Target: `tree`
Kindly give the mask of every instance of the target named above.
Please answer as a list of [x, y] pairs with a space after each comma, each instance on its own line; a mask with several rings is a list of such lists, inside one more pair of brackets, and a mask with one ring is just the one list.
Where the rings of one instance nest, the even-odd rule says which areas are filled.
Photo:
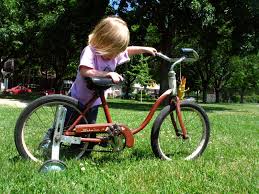
[[8, 58], [16, 58], [20, 63], [21, 71], [27, 66], [38, 65], [42, 71], [55, 71], [56, 79], [55, 87], [59, 88], [61, 84], [61, 80], [68, 74], [67, 68], [76, 70], [80, 54], [80, 52], [86, 44], [88, 34], [97, 21], [104, 16], [109, 2], [108, 0], [96, 1], [73, 0], [67, 1], [43, 0], [32, 1], [30, 0], [16, 0], [5, 0], [0, 2], [1, 7], [0, 36], [1, 40], [0, 45], [0, 52], [3, 57], [0, 68]]
[[[98, 1], [89, 1], [87, 2], [82, 0], [80, 1], [44, 1], [44, 7], [48, 9], [44, 9], [44, 11], [48, 11], [47, 13], [43, 13], [40, 23], [41, 30], [38, 36], [39, 40], [38, 42], [39, 46], [39, 56], [42, 62], [43, 68], [52, 69], [56, 72], [56, 82], [54, 86], [57, 88], [60, 88], [64, 76], [66, 76], [67, 69], [69, 64], [75, 64], [73, 59], [76, 57], [78, 62], [78, 57], [80, 52], [86, 44], [87, 40], [87, 36], [95, 23], [105, 14], [106, 7], [108, 6], [108, 0]], [[53, 11], [48, 15], [50, 9]]]
[[[218, 102], [219, 100], [219, 95], [222, 89], [227, 82], [233, 70], [229, 61], [230, 57], [234, 54], [244, 54], [244, 50], [251, 50], [258, 42], [258, 38], [255, 34], [255, 26], [257, 13], [256, 10], [256, 1], [247, 0], [243, 1], [224, 1], [218, 2], [206, 0], [174, 1], [167, 1], [163, 0], [159, 1], [153, 0], [148, 1], [138, 0], [131, 1], [121, 0], [118, 4], [118, 8], [117, 13], [121, 16], [125, 17], [130, 22], [130, 26], [138, 26], [137, 30], [133, 32], [133, 41], [139, 44], [146, 44], [154, 46], [164, 53], [169, 55], [179, 47], [191, 47], [198, 51], [200, 55], [200, 60], [195, 64], [191, 66], [192, 70], [192, 76], [194, 73], [197, 83], [197, 75], [200, 80], [204, 103], [207, 99], [207, 93], [209, 89], [214, 87]], [[166, 76], [168, 72], [167, 66], [161, 63], [159, 71], [161, 79], [161, 89], [160, 93], [168, 88]], [[153, 42], [153, 37], [146, 34], [150, 31], [150, 26], [158, 41]], [[245, 41], [250, 37], [253, 41]]]
[[253, 92], [257, 91], [259, 88], [259, 53], [255, 55], [250, 55], [243, 57], [236, 56], [232, 58], [231, 62], [232, 62], [236, 69], [231, 78], [230, 81], [232, 88], [234, 88], [239, 92], [240, 96], [240, 103], [244, 103], [244, 95]]
[[217, 31], [218, 39], [214, 50], [212, 54], [213, 56], [212, 61], [213, 65], [213, 69], [212, 82], [216, 96], [216, 102], [219, 103], [220, 101], [220, 92], [231, 76], [231, 75], [234, 70], [233, 65], [229, 62], [231, 57], [232, 47], [231, 37], [233, 29], [231, 25], [229, 23], [231, 22], [227, 22], [223, 20], [221, 24], [217, 25]]
[[[145, 39], [146, 35], [150, 25], [157, 30], [158, 38], [159, 42], [151, 43], [150, 45], [156, 46], [159, 50], [170, 56], [175, 47], [174, 37], [183, 37], [183, 39], [191, 35], [198, 38], [203, 39], [200, 36], [202, 30], [206, 30], [206, 26], [210, 24], [213, 20], [213, 9], [208, 1], [199, 1], [195, 0], [191, 1], [168, 1], [164, 0], [158, 1], [154, 0], [148, 1], [137, 0], [133, 1], [124, 1], [126, 0], [120, 2], [119, 10], [125, 10], [124, 8], [129, 4], [134, 12], [132, 20], [137, 22], [140, 27], [138, 31], [142, 36], [142, 43], [151, 39]], [[165, 62], [161, 62], [159, 71], [160, 75], [160, 93], [163, 93], [168, 87], [168, 83], [167, 76], [169, 69]], [[204, 81], [207, 85], [203, 84], [206, 90], [208, 83]], [[203, 80], [207, 80], [210, 76], [206, 76]], [[203, 41], [207, 44], [208, 42]], [[204, 64], [206, 61], [203, 61]]]
[[0, 70], [2, 69], [4, 64], [7, 60], [11, 58], [15, 58], [15, 53], [20, 49], [23, 44], [21, 40], [22, 40], [23, 35], [24, 31], [24, 26], [23, 26], [20, 18], [22, 13], [19, 9], [19, 4], [17, 1], [13, 0], [2, 0], [0, 3], [1, 10], [0, 15], [1, 20], [0, 21], [0, 40], [1, 38], [0, 45]]
[[135, 82], [139, 83], [143, 86], [146, 87], [152, 79], [151, 78], [149, 70], [150, 72], [150, 70], [148, 66], [148, 61], [149, 57], [145, 57], [143, 55], [139, 55], [139, 56], [133, 56], [130, 62], [118, 67], [118, 72], [122, 74], [124, 78], [124, 84], [125, 98], [129, 98], [129, 93], [131, 92], [133, 83]]

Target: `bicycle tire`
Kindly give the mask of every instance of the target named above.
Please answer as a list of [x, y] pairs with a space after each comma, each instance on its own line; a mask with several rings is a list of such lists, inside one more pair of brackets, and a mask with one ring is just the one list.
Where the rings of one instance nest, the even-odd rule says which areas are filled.
[[[39, 98], [35, 100], [26, 107], [21, 113], [16, 123], [14, 134], [14, 138], [16, 147], [18, 152], [22, 157], [26, 159], [30, 159], [37, 162], [42, 162], [50, 158], [51, 155], [45, 151], [40, 150], [38, 146], [42, 140], [47, 131], [53, 124], [55, 117], [55, 106], [62, 105], [69, 109], [73, 110], [77, 114], [71, 114], [69, 119], [64, 127], [64, 130], [68, 128], [72, 120], [76, 118], [79, 113], [83, 111], [79, 108], [79, 104], [77, 100], [71, 97], [63, 95], [47, 95]], [[78, 148], [71, 150], [74, 144], [66, 146], [61, 144], [60, 151], [60, 159], [71, 158], [79, 158], [86, 155], [90, 154], [92, 149], [94, 145], [93, 143], [86, 143], [82, 146], [84, 149], [84, 153], [80, 150], [78, 145], [74, 145]], [[85, 116], [82, 120], [82, 123], [87, 123]], [[95, 136], [95, 134], [91, 134], [91, 137]], [[86, 151], [85, 146], [87, 146], [87, 151]]]
[[[210, 126], [209, 119], [206, 113], [203, 108], [196, 104], [191, 102], [185, 101], [187, 102], [182, 101], [180, 105], [184, 124], [187, 130], [188, 139], [183, 139], [182, 136], [177, 136], [175, 130], [179, 130], [181, 133], [179, 122], [176, 118], [176, 111], [175, 105], [168, 105], [163, 108], [155, 120], [152, 127], [151, 136], [151, 144], [152, 150], [156, 157], [165, 160], [170, 160], [179, 158], [183, 158], [186, 160], [190, 160], [194, 159], [198, 157], [203, 153], [206, 148], [209, 141], [210, 135]], [[172, 114], [176, 125], [173, 125], [173, 119], [171, 118]]]

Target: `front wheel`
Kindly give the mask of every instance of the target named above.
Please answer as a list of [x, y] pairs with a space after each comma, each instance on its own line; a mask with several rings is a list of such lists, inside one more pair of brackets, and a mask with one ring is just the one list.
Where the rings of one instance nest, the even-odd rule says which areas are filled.
[[186, 160], [191, 160], [196, 158], [202, 154], [206, 147], [208, 143], [210, 135], [210, 126], [208, 117], [205, 111], [198, 105], [193, 103], [187, 102], [182, 102], [180, 106], [184, 125], [187, 131], [188, 139], [183, 139], [181, 133], [181, 129], [176, 113], [176, 109], [174, 105], [169, 105], [163, 108], [159, 114], [154, 122], [152, 129], [151, 136], [151, 143], [152, 149], [155, 155], [160, 158], [166, 160], [170, 160], [178, 158], [182, 158]]

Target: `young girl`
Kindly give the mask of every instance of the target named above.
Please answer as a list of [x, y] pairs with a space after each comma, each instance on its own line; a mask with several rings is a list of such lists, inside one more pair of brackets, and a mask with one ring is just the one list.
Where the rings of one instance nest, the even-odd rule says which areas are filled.
[[[128, 46], [130, 38], [129, 30], [126, 23], [121, 19], [117, 17], [110, 16], [101, 20], [96, 26], [92, 32], [89, 36], [88, 46], [85, 47], [81, 54], [79, 68], [76, 79], [71, 89], [71, 96], [79, 100], [80, 103], [85, 104], [90, 100], [93, 95], [94, 91], [88, 89], [86, 84], [85, 77], [110, 77], [115, 84], [123, 80], [122, 76], [115, 72], [114, 72], [117, 66], [129, 61], [130, 60], [129, 56], [135, 55], [137, 54], [148, 53], [152, 55], [156, 55], [156, 49], [150, 47], [132, 46]], [[97, 108], [101, 102], [99, 97], [93, 105], [93, 107], [88, 115], [90, 115], [91, 119], [87, 121], [94, 124], [97, 116]]]
[[[94, 91], [89, 89], [84, 78], [87, 77], [110, 77], [115, 84], [123, 80], [122, 76], [115, 72], [114, 72], [117, 66], [129, 61], [130, 60], [129, 56], [138, 54], [147, 53], [155, 56], [157, 50], [151, 47], [133, 46], [128, 46], [130, 38], [129, 30], [125, 21], [118, 17], [112, 16], [103, 19], [96, 25], [94, 29], [89, 36], [88, 44], [81, 53], [79, 66], [76, 78], [70, 90], [70, 95], [78, 100], [80, 104], [84, 105], [93, 97]], [[87, 120], [89, 124], [95, 124], [98, 112], [98, 107], [101, 103], [100, 98], [96, 100], [87, 114]], [[44, 142], [50, 142], [51, 137], [53, 133], [53, 130], [47, 132]]]

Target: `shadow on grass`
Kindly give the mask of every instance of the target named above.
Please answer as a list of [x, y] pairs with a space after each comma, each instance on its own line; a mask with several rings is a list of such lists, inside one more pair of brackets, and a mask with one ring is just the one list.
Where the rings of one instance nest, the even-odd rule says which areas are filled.
[[18, 156], [15, 156], [11, 158], [9, 158], [9, 162], [16, 163], [16, 162], [24, 160], [21, 156], [17, 155]]
[[93, 161], [95, 163], [99, 165], [106, 164], [109, 162], [116, 163], [116, 164], [125, 163], [125, 161], [133, 162], [134, 161], [139, 161], [156, 159], [155, 155], [152, 153], [141, 149], [135, 148], [134, 149], [131, 153], [124, 155], [120, 152], [118, 152], [102, 153], [102, 156], [97, 158], [92, 157], [92, 155], [88, 156], [90, 157], [86, 157], [83, 159], [89, 159]]
[[133, 158], [137, 160], [150, 159], [154, 159], [156, 158], [154, 154], [155, 153], [149, 152], [148, 152], [142, 149], [137, 149], [137, 148], [133, 150], [131, 154], [131, 158]]
[[212, 104], [199, 104], [206, 112], [221, 111], [232, 111], [233, 109], [229, 107], [222, 105], [218, 106], [220, 105]]
[[[108, 104], [109, 108], [118, 109], [134, 110], [139, 111], [148, 111], [152, 108], [153, 104], [154, 103], [142, 103], [138, 102], [140, 103], [133, 101], [120, 101], [118, 102], [108, 102]], [[162, 107], [161, 105], [160, 108]]]
[[[114, 102], [108, 102], [108, 105], [110, 108], [119, 109], [134, 110], [139, 111], [148, 111], [152, 108], [153, 104], [154, 103], [146, 103], [146, 102], [142, 104], [140, 102], [132, 101], [121, 101], [121, 100], [117, 102], [113, 101]], [[221, 111], [231, 111], [234, 110], [226, 105], [210, 104], [209, 104], [198, 104], [202, 106], [206, 112]], [[158, 109], [159, 110], [161, 110], [163, 107], [163, 105], [160, 105]]]
[[[113, 98], [110, 102], [109, 100], [108, 103], [109, 108], [118, 109], [122, 109], [140, 111], [150, 111], [150, 110], [155, 102], [156, 101], [148, 102], [144, 102], [142, 103], [137, 101], [129, 100], [124, 100], [120, 99], [114, 100]], [[0, 98], [7, 99], [11, 99], [18, 100], [21, 102], [25, 102], [27, 103], [32, 101], [42, 96], [38, 93], [30, 93], [26, 94], [15, 95], [5, 94], [0, 94]], [[200, 104], [205, 110], [206, 112], [221, 111], [229, 111], [234, 110], [228, 106], [229, 105], [217, 104]], [[159, 110], [161, 110], [164, 106], [165, 105], [160, 105], [158, 109]]]

